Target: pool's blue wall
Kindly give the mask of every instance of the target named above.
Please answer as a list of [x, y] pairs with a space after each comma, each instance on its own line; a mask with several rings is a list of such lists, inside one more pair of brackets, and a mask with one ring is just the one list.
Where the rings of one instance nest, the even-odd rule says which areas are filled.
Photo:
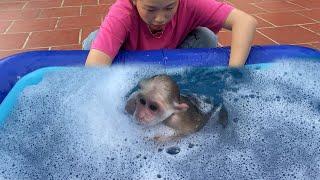
[[[0, 103], [19, 79], [28, 73], [43, 67], [60, 66], [83, 66], [88, 53], [88, 51], [79, 50], [63, 51], [38, 51], [26, 52], [11, 56], [0, 60]], [[113, 63], [138, 63], [161, 64], [167, 66], [226, 66], [229, 60], [230, 48], [226, 47], [227, 48], [202, 49], [183, 49], [165, 50], [143, 51], [129, 52], [131, 51], [122, 51], [115, 59]], [[253, 46], [246, 64], [266, 63], [283, 58], [307, 58], [320, 59], [320, 52], [311, 48], [296, 46], [283, 45], [281, 46]]]

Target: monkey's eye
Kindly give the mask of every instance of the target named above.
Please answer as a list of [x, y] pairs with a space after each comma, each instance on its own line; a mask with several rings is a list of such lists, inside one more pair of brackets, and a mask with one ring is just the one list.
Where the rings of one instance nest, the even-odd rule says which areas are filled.
[[158, 109], [156, 105], [150, 105], [149, 108], [150, 110], [155, 111]]
[[139, 100], [142, 105], [145, 105], [146, 103], [146, 101], [144, 99], [140, 98], [140, 100]]

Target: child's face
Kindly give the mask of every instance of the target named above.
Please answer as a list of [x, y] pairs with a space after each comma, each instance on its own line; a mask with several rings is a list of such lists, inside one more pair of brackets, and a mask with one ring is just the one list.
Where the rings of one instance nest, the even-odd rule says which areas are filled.
[[140, 16], [144, 22], [148, 24], [152, 29], [156, 30], [160, 30], [161, 26], [162, 26], [169, 22], [177, 11], [178, 5], [179, 0], [133, 0], [133, 3], [136, 7]]

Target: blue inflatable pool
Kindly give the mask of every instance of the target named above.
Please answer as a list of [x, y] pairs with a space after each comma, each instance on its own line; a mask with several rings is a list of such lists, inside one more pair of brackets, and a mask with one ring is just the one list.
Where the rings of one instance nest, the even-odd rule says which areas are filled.
[[[3, 121], [10, 111], [13, 106], [18, 95], [26, 86], [38, 83], [42, 79], [42, 75], [48, 71], [60, 69], [59, 66], [83, 66], [88, 53], [88, 51], [76, 50], [69, 51], [34, 51], [17, 54], [0, 60], [0, 75], [1, 79], [0, 84], [0, 100], [1, 104], [0, 109], [0, 123]], [[135, 52], [125, 51], [120, 52], [113, 62], [115, 64], [130, 64], [143, 63], [163, 65], [167, 67], [186, 66], [227, 66], [230, 52], [229, 46], [224, 48], [208, 49], [183, 49], [167, 50], [139, 51]], [[254, 64], [271, 63], [277, 60], [292, 58], [315, 59], [320, 60], [320, 51], [305, 47], [297, 46], [284, 45], [280, 46], [255, 46], [253, 47], [246, 63], [249, 64]], [[17, 83], [20, 78], [21, 80]]]

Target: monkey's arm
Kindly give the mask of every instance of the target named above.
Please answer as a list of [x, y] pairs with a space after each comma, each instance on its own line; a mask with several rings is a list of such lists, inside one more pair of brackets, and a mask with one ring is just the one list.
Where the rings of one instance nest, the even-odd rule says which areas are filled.
[[130, 114], [133, 115], [136, 107], [136, 104], [137, 92], [135, 92], [131, 94], [128, 99], [125, 107], [125, 111]]
[[197, 131], [197, 124], [192, 121], [184, 121], [189, 118], [191, 117], [187, 116], [185, 115], [187, 114], [183, 113], [181, 114], [172, 116], [164, 122], [165, 125], [173, 129], [174, 130], [174, 134], [168, 135], [157, 135], [153, 137], [153, 141], [154, 140], [158, 142], [166, 142], [179, 140], [184, 137]]

